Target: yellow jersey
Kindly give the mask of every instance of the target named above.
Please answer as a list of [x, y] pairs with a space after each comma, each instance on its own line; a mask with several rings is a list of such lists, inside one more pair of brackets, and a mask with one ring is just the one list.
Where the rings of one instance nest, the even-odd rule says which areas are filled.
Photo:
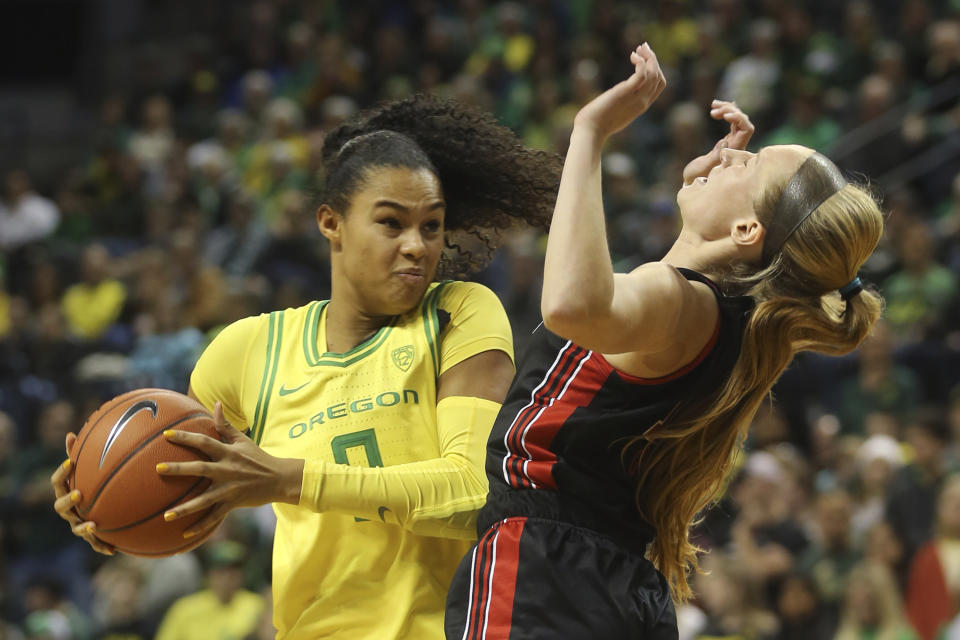
[[326, 353], [325, 301], [236, 321], [223, 330], [204, 351], [191, 376], [191, 390], [208, 409], [220, 399], [226, 418], [273, 456], [306, 459], [301, 505], [276, 504], [277, 523], [273, 555], [274, 620], [280, 639], [334, 638], [443, 638], [443, 616], [446, 593], [455, 568], [475, 537], [474, 517], [486, 496], [483, 463], [487, 433], [470, 435], [469, 446], [480, 483], [464, 484], [456, 467], [443, 457], [448, 440], [465, 438], [437, 432], [437, 380], [448, 368], [486, 350], [501, 350], [513, 358], [511, 330], [501, 303], [490, 290], [476, 283], [448, 282], [431, 285], [419, 306], [389, 323], [364, 342], [345, 353]]

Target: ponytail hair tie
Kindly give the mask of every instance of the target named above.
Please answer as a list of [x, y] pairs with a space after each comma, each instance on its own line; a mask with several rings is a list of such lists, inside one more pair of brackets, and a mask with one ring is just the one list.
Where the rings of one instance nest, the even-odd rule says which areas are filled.
[[838, 290], [842, 300], [847, 301], [860, 293], [863, 289], [862, 281], [859, 276], [857, 276], [847, 284], [843, 286]]

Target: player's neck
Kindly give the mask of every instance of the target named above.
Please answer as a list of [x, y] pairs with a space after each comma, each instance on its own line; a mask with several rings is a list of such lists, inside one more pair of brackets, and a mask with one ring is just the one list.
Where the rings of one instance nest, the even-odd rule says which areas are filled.
[[737, 254], [736, 248], [728, 239], [716, 240], [707, 240], [696, 234], [683, 229], [674, 243], [661, 260], [675, 267], [682, 267], [703, 273], [708, 273], [716, 271], [718, 266], [722, 269], [728, 268], [730, 263], [740, 258]]
[[325, 310], [323, 320], [325, 324], [325, 343], [317, 346], [323, 350], [332, 353], [344, 353], [364, 342], [390, 321], [391, 316], [371, 315], [341, 300], [331, 300]]

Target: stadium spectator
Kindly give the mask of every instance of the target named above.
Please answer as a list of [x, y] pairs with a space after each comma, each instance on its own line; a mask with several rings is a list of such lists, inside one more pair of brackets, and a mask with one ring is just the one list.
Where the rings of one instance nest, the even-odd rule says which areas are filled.
[[6, 175], [5, 180], [3, 197], [0, 201], [0, 250], [11, 251], [46, 237], [53, 233], [60, 219], [60, 214], [54, 203], [33, 191], [29, 175], [24, 170], [14, 170]]
[[703, 626], [692, 638], [700, 639], [744, 637], [759, 640], [772, 640], [779, 629], [779, 623], [775, 615], [763, 606], [762, 596], [756, 589], [757, 583], [753, 581], [742, 565], [732, 558], [724, 555], [709, 556], [704, 567], [705, 573], [697, 576], [696, 586], [706, 615]]
[[880, 320], [857, 353], [857, 367], [855, 375], [842, 379], [836, 389], [838, 394], [836, 411], [840, 420], [842, 434], [868, 435], [867, 426], [871, 414], [888, 413], [900, 422], [912, 415], [922, 400], [920, 380], [914, 371], [896, 361], [894, 339], [891, 326], [887, 321]]
[[157, 640], [208, 640], [215, 637], [224, 640], [242, 640], [256, 629], [265, 604], [262, 596], [244, 588], [244, 564], [246, 549], [236, 541], [224, 540], [212, 544], [205, 549], [204, 557], [206, 562], [206, 588], [196, 593], [182, 598], [174, 603], [161, 624], [156, 636]]
[[107, 250], [103, 245], [95, 244], [88, 247], [83, 253], [80, 268], [81, 281], [67, 288], [63, 296], [62, 305], [64, 316], [71, 333], [84, 340], [98, 340], [114, 322], [118, 320], [126, 299], [126, 289], [122, 282], [112, 277], [112, 260]]
[[912, 448], [913, 459], [895, 474], [889, 490], [886, 516], [906, 548], [906, 558], [911, 559], [916, 551], [933, 536], [936, 498], [948, 474], [946, 442], [949, 437], [949, 430], [941, 410], [934, 408], [924, 408], [905, 428], [905, 440]]
[[912, 561], [905, 596], [908, 617], [923, 640], [935, 640], [944, 626], [960, 612], [957, 603], [960, 596], [960, 476], [954, 475], [946, 480], [938, 497], [936, 511], [936, 532], [934, 538], [919, 549]]
[[832, 640], [837, 623], [836, 612], [823, 607], [817, 588], [812, 578], [802, 573], [792, 573], [783, 580], [776, 598], [776, 611], [780, 625], [779, 632], [774, 636], [775, 640]]
[[956, 275], [936, 262], [932, 234], [927, 224], [917, 222], [904, 229], [898, 239], [901, 268], [884, 282], [884, 289], [888, 299], [886, 316], [895, 336], [901, 341], [919, 341], [933, 336], [942, 329], [942, 323], [947, 320], [942, 316], [960, 290]]
[[815, 507], [816, 521], [816, 535], [809, 547], [799, 557], [797, 563], [797, 571], [811, 576], [826, 614], [836, 619], [848, 574], [861, 559], [862, 553], [854, 547], [851, 535], [851, 497], [844, 491], [823, 492], [817, 496]]
[[36, 441], [21, 448], [14, 462], [14, 478], [16, 489], [13, 517], [8, 522], [10, 538], [8, 542], [15, 551], [9, 565], [10, 586], [13, 592], [22, 594], [31, 581], [53, 578], [63, 581], [64, 595], [87, 611], [90, 603], [89, 587], [90, 577], [85, 567], [90, 555], [82, 545], [77, 545], [69, 531], [50, 519], [49, 476], [63, 458], [63, 441], [67, 433], [78, 428], [76, 407], [70, 401], [60, 400], [44, 408], [36, 421]]
[[851, 519], [852, 535], [857, 544], [862, 544], [868, 532], [885, 518], [885, 502], [890, 482], [894, 473], [904, 464], [903, 453], [895, 434], [878, 433], [866, 439], [859, 447], [856, 454], [857, 471], [853, 490], [855, 502]]
[[890, 638], [894, 640], [915, 640], [916, 636], [906, 621], [900, 593], [891, 574], [884, 566], [866, 562], [855, 567], [851, 572], [846, 585], [844, 606], [835, 640], [868, 640], [872, 638]]

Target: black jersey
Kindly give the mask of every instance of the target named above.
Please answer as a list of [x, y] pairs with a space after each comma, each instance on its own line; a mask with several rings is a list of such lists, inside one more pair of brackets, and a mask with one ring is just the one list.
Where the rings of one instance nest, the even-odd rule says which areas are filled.
[[586, 349], [539, 326], [529, 344], [489, 438], [486, 467], [491, 492], [477, 524], [481, 533], [495, 521], [511, 516], [543, 517], [567, 521], [605, 533], [631, 546], [645, 546], [654, 533], [635, 507], [635, 481], [622, 452], [627, 444], [662, 419], [683, 399], [713, 393], [726, 379], [738, 358], [744, 326], [754, 302], [748, 297], [725, 297], [711, 281], [694, 271], [678, 269], [687, 279], [705, 282], [714, 290], [719, 306], [718, 324], [710, 341], [692, 362], [669, 376], [648, 380], [617, 371], [601, 354]]

